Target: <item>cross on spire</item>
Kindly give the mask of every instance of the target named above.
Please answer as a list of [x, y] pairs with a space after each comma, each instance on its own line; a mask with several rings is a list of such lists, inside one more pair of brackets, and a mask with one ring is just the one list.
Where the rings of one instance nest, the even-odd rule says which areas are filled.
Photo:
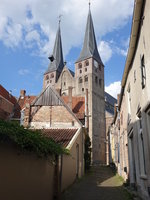
[[89, 10], [91, 5], [91, 0], [89, 0]]
[[58, 18], [59, 18], [59, 24], [60, 26], [62, 16], [64, 15], [60, 14]]

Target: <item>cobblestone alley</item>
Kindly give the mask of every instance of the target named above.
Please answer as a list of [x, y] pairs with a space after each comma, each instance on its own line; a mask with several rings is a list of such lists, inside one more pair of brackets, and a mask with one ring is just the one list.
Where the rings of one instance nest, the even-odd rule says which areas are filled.
[[90, 170], [92, 171], [86, 175], [85, 176], [85, 177], [78, 181], [73, 185], [66, 191], [65, 192], [62, 197], [63, 200], [111, 200], [115, 199], [116, 200], [128, 200], [132, 199], [131, 197], [123, 187], [122, 185], [123, 183], [119, 176], [114, 174], [110, 168], [108, 167], [94, 167]]

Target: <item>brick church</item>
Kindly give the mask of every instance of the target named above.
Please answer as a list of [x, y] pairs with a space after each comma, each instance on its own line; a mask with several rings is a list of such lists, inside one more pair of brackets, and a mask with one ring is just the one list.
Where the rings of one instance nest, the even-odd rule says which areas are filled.
[[73, 98], [78, 97], [85, 97], [85, 107], [86, 107], [84, 115], [84, 126], [88, 128], [89, 135], [91, 139], [92, 145], [92, 157], [93, 163], [105, 163], [105, 157], [106, 153], [105, 142], [106, 137], [105, 134], [105, 110], [104, 87], [104, 66], [100, 57], [97, 47], [96, 39], [94, 29], [90, 7], [89, 10], [86, 27], [83, 45], [81, 52], [75, 63], [75, 73], [68, 68], [64, 62], [63, 57], [63, 50], [62, 46], [61, 37], [60, 22], [59, 25], [54, 45], [53, 54], [49, 57], [50, 61], [47, 71], [44, 74], [43, 85], [43, 89], [46, 89], [48, 87], [52, 87], [56, 89], [59, 94], [64, 99], [71, 94]]

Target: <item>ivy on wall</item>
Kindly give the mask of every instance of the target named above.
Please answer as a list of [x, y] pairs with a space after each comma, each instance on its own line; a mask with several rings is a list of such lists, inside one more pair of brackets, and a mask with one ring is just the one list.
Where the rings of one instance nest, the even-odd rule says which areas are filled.
[[16, 123], [8, 122], [1, 120], [0, 121], [0, 142], [12, 142], [18, 146], [23, 150], [24, 150], [36, 153], [39, 156], [58, 155], [65, 154], [69, 154], [68, 150], [67, 150], [60, 145], [55, 142], [51, 139], [44, 136], [42, 134], [40, 131], [33, 131], [29, 129], [24, 129], [24, 127], [17, 124]]
[[84, 157], [85, 165], [85, 171], [89, 170], [91, 165], [91, 141], [86, 129], [84, 129], [85, 141], [84, 145], [85, 149]]

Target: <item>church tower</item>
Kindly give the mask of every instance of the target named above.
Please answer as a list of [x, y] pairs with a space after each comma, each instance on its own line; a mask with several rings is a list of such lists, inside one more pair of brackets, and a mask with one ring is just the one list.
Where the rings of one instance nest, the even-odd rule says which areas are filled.
[[49, 58], [50, 62], [47, 70], [44, 74], [43, 87], [44, 88], [46, 88], [48, 84], [49, 85], [54, 86], [58, 79], [61, 73], [64, 66], [63, 55], [62, 46], [61, 37], [60, 24], [60, 20], [59, 23], [58, 30], [57, 32], [54, 46], [53, 53]]
[[85, 95], [86, 91], [87, 88], [88, 90], [88, 107], [89, 111], [88, 115], [89, 125], [89, 135], [91, 139], [92, 145], [92, 162], [96, 164], [96, 163], [103, 164], [105, 163], [105, 112], [104, 89], [104, 66], [101, 60], [97, 47], [94, 29], [91, 12], [90, 8], [90, 4], [89, 6], [89, 11], [87, 21], [85, 34], [83, 47], [79, 57], [77, 60], [75, 64], [75, 78], [76, 94], [80, 96], [81, 94], [81, 96]]

